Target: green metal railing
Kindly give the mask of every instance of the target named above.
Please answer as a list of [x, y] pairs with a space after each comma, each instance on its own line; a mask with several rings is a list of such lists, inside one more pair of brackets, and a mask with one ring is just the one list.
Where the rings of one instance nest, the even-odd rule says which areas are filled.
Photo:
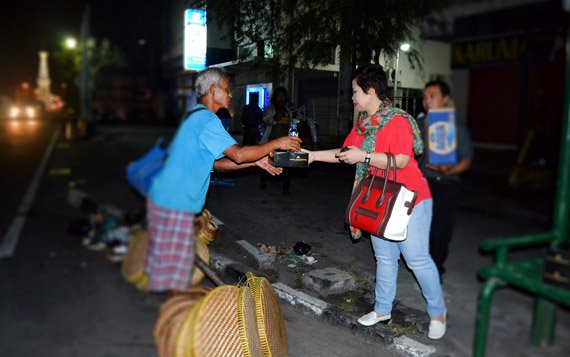
[[542, 244], [560, 245], [568, 239], [568, 225], [570, 198], [570, 28], [569, 21], [567, 31], [565, 47], [565, 58], [566, 62], [563, 119], [561, 130], [561, 137], [558, 175], [555, 194], [552, 228], [550, 232], [485, 241], [481, 246], [482, 250], [486, 252], [495, 251], [495, 265], [481, 269], [480, 274], [486, 281], [479, 295], [479, 304], [473, 351], [474, 357], [483, 357], [485, 352], [492, 298], [495, 291], [499, 288], [509, 285], [513, 286], [533, 294], [536, 298], [531, 341], [533, 345], [550, 345], [553, 339], [556, 316], [556, 304], [570, 306], [570, 292], [563, 289], [556, 289], [541, 283], [540, 276], [543, 261], [539, 258], [532, 260], [513, 263], [508, 261], [509, 249], [526, 247]]

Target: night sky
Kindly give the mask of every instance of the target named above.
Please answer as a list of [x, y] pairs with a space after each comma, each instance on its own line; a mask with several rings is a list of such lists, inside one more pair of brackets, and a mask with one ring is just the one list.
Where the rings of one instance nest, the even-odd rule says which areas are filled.
[[[80, 0], [52, 0], [48, 1], [26, 0], [12, 1], [10, 5], [4, 4], [4, 8], [0, 13], [0, 95], [13, 96], [15, 86], [23, 81], [29, 81], [35, 84], [38, 65], [38, 51], [44, 49], [51, 52], [58, 48], [65, 37], [72, 35], [79, 39], [80, 27], [84, 9], [88, 1]], [[116, 0], [92, 0], [90, 5], [91, 11], [91, 35], [97, 39], [108, 38], [111, 42], [127, 53], [136, 43], [139, 38], [145, 38], [150, 35], [148, 31], [153, 31], [157, 28], [148, 24], [158, 20], [153, 6], [161, 1], [143, 0], [136, 1]], [[57, 82], [57, 78], [52, 77], [52, 83]], [[50, 62], [50, 72], [52, 66]]]

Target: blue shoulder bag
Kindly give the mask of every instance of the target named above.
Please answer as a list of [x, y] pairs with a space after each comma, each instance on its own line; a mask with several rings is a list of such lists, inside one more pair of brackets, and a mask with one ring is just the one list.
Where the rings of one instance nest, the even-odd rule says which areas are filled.
[[[168, 150], [168, 146], [162, 136], [147, 153], [138, 159], [129, 163], [126, 169], [126, 175], [128, 182], [137, 192], [146, 197], [149, 189], [156, 175], [160, 173], [164, 167], [167, 158]], [[205, 108], [198, 108], [189, 112], [187, 119], [194, 113], [201, 110], [205, 110]]]

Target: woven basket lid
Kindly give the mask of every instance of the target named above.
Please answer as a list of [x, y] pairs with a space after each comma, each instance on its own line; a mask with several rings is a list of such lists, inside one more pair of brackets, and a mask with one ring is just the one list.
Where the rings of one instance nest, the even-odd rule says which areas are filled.
[[213, 290], [197, 304], [193, 306], [181, 325], [176, 343], [176, 353], [186, 356], [204, 357], [217, 356], [251, 356], [255, 357], [263, 356], [259, 342], [255, 314], [255, 304], [250, 289], [227, 285], [223, 285]]
[[121, 274], [125, 280], [132, 284], [136, 284], [138, 280], [142, 277], [144, 270], [149, 237], [148, 232], [145, 228], [144, 230], [139, 230], [131, 234], [128, 239], [129, 242], [127, 251], [124, 256], [121, 269]]
[[251, 290], [255, 301], [258, 330], [261, 345], [264, 356], [270, 356], [274, 357], [283, 356], [288, 356], [288, 341], [286, 329], [280, 307], [280, 302], [277, 297], [273, 288], [267, 279], [263, 277], [255, 277], [250, 271], [247, 275], [247, 285]]
[[[194, 248], [195, 254], [201, 258], [208, 265], [210, 261], [210, 256], [209, 249], [206, 243], [201, 240], [196, 240]], [[190, 287], [195, 287], [201, 283], [205, 276], [204, 272], [194, 263], [191, 274]]]
[[208, 293], [211, 289], [207, 287], [192, 288], [187, 291], [178, 293], [166, 301], [160, 308], [157, 320], [154, 326], [154, 339], [160, 357], [172, 356], [175, 345], [177, 332], [180, 325], [192, 306]]

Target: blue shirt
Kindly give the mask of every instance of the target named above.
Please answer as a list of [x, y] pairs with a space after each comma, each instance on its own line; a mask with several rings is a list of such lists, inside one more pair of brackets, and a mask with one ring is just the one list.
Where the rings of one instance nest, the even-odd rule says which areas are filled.
[[[153, 203], [164, 208], [186, 211], [197, 213], [201, 212], [204, 206], [210, 181], [210, 174], [214, 165], [214, 161], [223, 157], [223, 152], [231, 146], [238, 144], [223, 127], [218, 117], [208, 109], [195, 112], [181, 124], [174, 137], [168, 150], [168, 158], [163, 169], [157, 176], [151, 186], [149, 196]], [[205, 108], [201, 103], [192, 109]]]

